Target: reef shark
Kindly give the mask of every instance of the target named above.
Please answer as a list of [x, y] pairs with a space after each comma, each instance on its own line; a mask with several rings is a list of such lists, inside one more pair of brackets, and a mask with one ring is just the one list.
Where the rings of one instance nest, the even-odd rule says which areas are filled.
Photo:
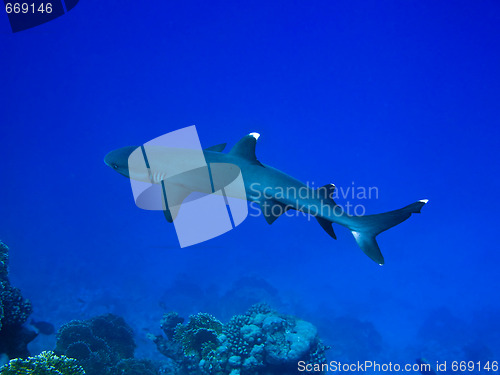
[[[203, 150], [203, 155], [208, 165], [222, 163], [237, 166], [241, 172], [245, 188], [245, 196], [239, 198], [258, 203], [267, 222], [271, 225], [279, 216], [292, 209], [314, 216], [321, 226], [332, 238], [337, 239], [332, 226], [333, 223], [347, 227], [352, 233], [357, 243], [366, 255], [380, 265], [384, 265], [384, 259], [376, 240], [376, 236], [382, 232], [406, 220], [414, 213], [420, 213], [421, 208], [427, 203], [428, 199], [423, 199], [396, 210], [374, 215], [354, 216], [347, 213], [332, 199], [335, 188], [335, 184], [330, 184], [314, 189], [285, 173], [268, 165], [262, 163], [257, 159], [255, 151], [259, 133], [250, 133], [238, 141], [228, 153], [223, 153], [226, 143], [210, 147]], [[119, 173], [131, 179], [131, 172], [129, 162], [129, 156], [140, 146], [129, 146], [112, 151], [105, 156], [105, 163]], [[162, 185], [163, 189], [163, 206], [166, 219], [171, 223], [175, 218], [176, 212], [171, 211], [166, 203], [165, 189], [162, 181], [166, 178], [170, 165], [164, 157], [166, 161], [156, 166], [154, 171], [139, 177], [137, 173], [133, 174], [133, 178]], [[218, 187], [202, 187], [199, 182], [185, 190], [185, 180], [172, 183], [179, 185], [179, 195], [176, 199], [179, 205], [192, 191], [198, 191], [210, 194]]]

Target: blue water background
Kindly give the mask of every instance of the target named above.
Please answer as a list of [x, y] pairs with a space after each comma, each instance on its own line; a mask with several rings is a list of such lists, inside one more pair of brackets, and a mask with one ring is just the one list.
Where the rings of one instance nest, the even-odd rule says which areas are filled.
[[[162, 311], [176, 310], [185, 315], [205, 310], [224, 319], [249, 307], [230, 291], [242, 276], [272, 285], [276, 307], [315, 323], [326, 341], [336, 345], [333, 318], [347, 316], [371, 323], [382, 337], [383, 349], [364, 357], [411, 360], [429, 350], [429, 341], [438, 357], [455, 346], [484, 344], [498, 356], [500, 336], [498, 216], [499, 166], [500, 6], [498, 2], [364, 1], [284, 2], [113, 2], [82, 0], [70, 13], [36, 28], [12, 35], [5, 14], [0, 17], [1, 157], [0, 238], [11, 247], [11, 279], [34, 304], [36, 318], [59, 324], [105, 312], [119, 313], [134, 327], [142, 356], [152, 356], [154, 351], [144, 332], [157, 332]], [[262, 217], [250, 218], [228, 234], [196, 246], [180, 250], [173, 226], [166, 223], [161, 212], [146, 212], [134, 206], [129, 181], [103, 164], [104, 154], [118, 147], [141, 144], [165, 133], [195, 124], [204, 147], [228, 141], [229, 147], [250, 131], [262, 134], [256, 149], [259, 160], [318, 186], [333, 182], [339, 187], [377, 187], [378, 197], [368, 200], [338, 199], [338, 204], [363, 204], [369, 214], [388, 211], [427, 197], [430, 201], [417, 216], [377, 237], [387, 264], [381, 268], [362, 253], [347, 229], [336, 226], [338, 241], [332, 240], [310, 217], [282, 217], [270, 227]], [[51, 341], [33, 343], [36, 351]], [[435, 322], [442, 332], [432, 336]]]

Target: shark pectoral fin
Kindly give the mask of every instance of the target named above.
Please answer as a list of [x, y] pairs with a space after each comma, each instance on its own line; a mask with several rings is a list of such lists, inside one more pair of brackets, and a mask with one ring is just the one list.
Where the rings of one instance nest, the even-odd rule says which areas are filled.
[[358, 245], [367, 256], [380, 265], [384, 265], [384, 258], [376, 241], [375, 235], [367, 233], [352, 231], [352, 233]]
[[225, 149], [225, 148], [227, 144], [228, 143], [224, 143], [216, 145], [203, 149], [206, 151], [221, 152]]
[[272, 224], [275, 220], [287, 211], [293, 207], [284, 204], [273, 199], [262, 198], [259, 203], [260, 205], [261, 211], [266, 220], [268, 224]]
[[163, 212], [167, 222], [172, 223], [174, 219], [174, 218], [171, 211], [169, 210], [167, 202], [165, 187], [163, 180], [161, 184], [162, 188], [162, 202]]
[[328, 235], [330, 235], [332, 238], [336, 240], [337, 238], [332, 226], [332, 222], [329, 221], [318, 216], [316, 216], [316, 219], [318, 222]]
[[[166, 187], [165, 181], [161, 181], [162, 191], [162, 205], [164, 214], [167, 221], [171, 224], [175, 219], [180, 209], [182, 202], [193, 192], [187, 189], [174, 186], [176, 185]], [[168, 191], [168, 200], [167, 197], [167, 189]]]
[[238, 141], [232, 148], [229, 153], [230, 154], [240, 157], [254, 164], [257, 164], [263, 167], [263, 166], [257, 159], [255, 152], [256, 142], [260, 135], [257, 133], [251, 133]]
[[167, 222], [172, 223], [173, 223], [174, 218], [173, 220], [172, 214], [169, 209], [164, 209], [163, 212], [165, 217], [167, 221]]

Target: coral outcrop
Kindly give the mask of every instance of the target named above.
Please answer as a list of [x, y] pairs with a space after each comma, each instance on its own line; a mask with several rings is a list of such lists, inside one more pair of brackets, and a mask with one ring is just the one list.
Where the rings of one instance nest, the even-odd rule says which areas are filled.
[[175, 334], [175, 331], [178, 324], [180, 324], [184, 323], [184, 318], [179, 315], [178, 313], [174, 312], [170, 312], [163, 315], [160, 326], [163, 331], [167, 337], [168, 339], [172, 340]]
[[255, 375], [298, 374], [297, 363], [301, 361], [318, 364], [327, 362], [324, 353], [327, 348], [319, 338], [315, 327], [310, 323], [291, 316], [280, 314], [263, 304], [253, 306], [246, 314], [234, 316], [227, 324], [223, 324], [207, 313], [191, 316], [187, 325], [177, 324], [174, 335], [158, 336], [152, 337], [159, 351], [178, 365], [170, 372], [173, 374], [236, 375]]
[[0, 375], [84, 375], [85, 373], [82, 367], [78, 365], [76, 360], [62, 356], [58, 356], [51, 352], [44, 352], [34, 357], [30, 357], [27, 359], [22, 359], [18, 358], [12, 360], [6, 365], [0, 369]]
[[57, 334], [57, 340], [55, 353], [76, 359], [78, 363], [83, 367], [87, 375], [134, 375], [139, 374], [144, 375], [157, 374], [156, 369], [149, 361], [143, 361], [134, 359], [135, 344], [132, 330], [122, 318], [113, 314], [106, 314], [84, 321], [72, 321], [62, 326]]
[[206, 351], [216, 347], [218, 343], [218, 335], [222, 333], [223, 324], [210, 314], [200, 313], [190, 317], [189, 322], [185, 325], [177, 325], [174, 336], [174, 340], [181, 344], [183, 351], [186, 356], [203, 356]]
[[0, 241], [0, 353], [5, 353], [9, 358], [22, 357], [28, 357], [29, 353], [26, 345], [36, 337], [36, 333], [23, 326], [29, 316], [32, 312], [32, 306], [30, 301], [22, 297], [20, 290], [11, 285], [8, 276], [9, 249], [4, 243]]

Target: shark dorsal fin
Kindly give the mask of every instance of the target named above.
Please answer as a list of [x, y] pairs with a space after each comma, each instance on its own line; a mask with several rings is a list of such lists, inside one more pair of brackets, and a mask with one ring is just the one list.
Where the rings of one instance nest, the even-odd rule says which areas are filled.
[[225, 149], [225, 148], [227, 144], [228, 143], [224, 143], [216, 145], [203, 149], [206, 151], [221, 152]]
[[320, 198], [325, 202], [327, 202], [331, 204], [336, 205], [335, 201], [333, 199], [336, 188], [336, 186], [335, 185], [331, 183], [318, 188], [317, 190]]
[[256, 157], [255, 150], [257, 140], [261, 135], [257, 133], [250, 133], [239, 140], [232, 148], [229, 153], [229, 154], [240, 157], [252, 163], [258, 164], [262, 166], [262, 164], [258, 161]]

